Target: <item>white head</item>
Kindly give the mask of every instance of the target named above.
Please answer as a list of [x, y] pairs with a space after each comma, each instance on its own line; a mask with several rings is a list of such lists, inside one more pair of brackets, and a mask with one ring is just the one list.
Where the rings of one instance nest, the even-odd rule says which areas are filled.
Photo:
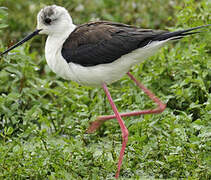
[[66, 9], [60, 6], [54, 5], [51, 6], [47, 6], [40, 10], [40, 11], [37, 16], [37, 29], [41, 29], [42, 30], [38, 33], [41, 34], [45, 34], [49, 35], [54, 34], [59, 34], [63, 33], [67, 28], [67, 30], [73, 26], [72, 19], [71, 17]]

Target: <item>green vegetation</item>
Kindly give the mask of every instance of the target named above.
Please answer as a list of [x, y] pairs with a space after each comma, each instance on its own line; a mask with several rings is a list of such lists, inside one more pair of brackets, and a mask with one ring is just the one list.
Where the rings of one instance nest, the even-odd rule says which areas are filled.
[[[43, 50], [45, 37], [41, 36], [14, 50], [8, 55], [0, 59], [0, 179], [114, 179], [121, 143], [121, 132], [118, 124], [115, 119], [105, 123], [99, 131], [94, 134], [85, 134], [86, 130], [89, 125], [98, 115], [113, 114], [102, 89], [79, 86], [77, 83], [65, 81], [52, 73], [46, 64]], [[132, 69], [133, 74], [167, 104], [167, 108], [162, 114], [128, 118], [124, 118], [130, 134], [121, 172], [120, 179], [165, 179], [169, 178], [176, 179], [211, 179], [211, 43], [210, 28], [205, 28], [203, 33], [184, 38], [181, 42], [168, 45], [161, 50], [153, 57]], [[211, 7], [211, 2], [207, 0], [188, 0], [182, 1], [156, 0], [130, 0], [53, 0], [30, 1], [18, 0], [0, 0], [0, 52], [35, 29], [36, 13], [45, 5], [54, 3], [66, 7], [71, 14], [75, 23], [80, 24], [92, 20], [101, 19], [121, 22], [151, 28], [175, 30], [181, 28], [187, 28], [211, 23], [210, 11]], [[155, 106], [134, 84], [126, 75], [122, 80], [110, 86], [111, 93], [120, 112], [151, 108]]]

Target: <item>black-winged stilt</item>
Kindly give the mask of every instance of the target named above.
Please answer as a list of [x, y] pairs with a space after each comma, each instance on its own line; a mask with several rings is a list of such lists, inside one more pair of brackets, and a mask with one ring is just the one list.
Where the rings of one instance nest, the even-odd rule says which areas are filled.
[[[148, 57], [153, 55], [158, 49], [170, 41], [180, 39], [187, 35], [198, 33], [193, 31], [210, 25], [201, 26], [184, 30], [172, 32], [164, 31], [160, 30], [144, 29], [128, 25], [117, 23], [102, 21], [89, 23], [78, 26], [74, 25], [71, 17], [65, 8], [55, 5], [44, 7], [38, 14], [37, 19], [37, 29], [31, 34], [24, 38], [24, 39], [0, 54], [1, 55], [5, 54], [38, 34], [47, 34], [48, 36], [45, 47], [45, 54], [48, 65], [53, 71], [64, 79], [71, 80], [78, 82], [79, 84], [91, 86], [102, 86], [114, 112], [114, 115], [100, 116], [92, 123], [86, 132], [91, 133], [98, 129], [101, 124], [107, 120], [116, 118], [118, 120], [122, 133], [122, 147], [120, 153], [116, 175], [115, 178], [119, 177], [120, 170], [124, 153], [128, 139], [128, 131], [121, 117], [130, 116], [134, 116], [144, 114], [160, 113], [165, 109], [166, 105], [161, 102], [158, 98], [138, 81], [129, 71], [132, 66], [141, 62]], [[135, 83], [139, 87], [158, 105], [156, 109], [150, 110], [145, 110], [134, 112], [120, 114], [115, 105], [108, 90], [107, 85], [120, 79], [126, 73]]]

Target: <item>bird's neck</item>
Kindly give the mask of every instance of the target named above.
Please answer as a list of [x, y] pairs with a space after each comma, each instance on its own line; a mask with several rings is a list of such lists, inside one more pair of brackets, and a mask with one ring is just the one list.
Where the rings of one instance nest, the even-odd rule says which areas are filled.
[[48, 37], [52, 38], [51, 37], [58, 39], [64, 39], [64, 38], [66, 39], [69, 35], [72, 31], [73, 32], [76, 27], [77, 26], [71, 23], [65, 23], [65, 25], [58, 27], [48, 34]]
[[64, 31], [59, 31], [58, 33], [56, 32], [48, 35], [47, 41], [46, 42], [46, 46], [45, 48], [48, 52], [50, 49], [51, 53], [52, 51], [56, 51], [59, 48], [61, 48], [64, 42], [68, 37], [74, 30], [76, 27], [77, 26], [71, 23], [67, 27], [62, 30]]
[[49, 34], [47, 39], [46, 41], [45, 50], [45, 54], [47, 62], [50, 68], [56, 73], [62, 77], [66, 79], [65, 70], [65, 68], [68, 68], [66, 61], [64, 61], [61, 54], [61, 50], [63, 46], [63, 44], [68, 37], [74, 30], [76, 27], [75, 25], [71, 24], [68, 28], [61, 33], [57, 34], [58, 33], [50, 34]]

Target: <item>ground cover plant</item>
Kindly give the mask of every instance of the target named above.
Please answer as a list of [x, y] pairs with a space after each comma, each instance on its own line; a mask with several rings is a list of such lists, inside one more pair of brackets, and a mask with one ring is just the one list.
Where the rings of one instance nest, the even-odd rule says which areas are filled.
[[[99, 115], [113, 113], [102, 89], [80, 86], [76, 83], [63, 80], [54, 74], [47, 66], [44, 55], [44, 45], [45, 37], [41, 36], [14, 50], [8, 55], [0, 59], [0, 179], [113, 179], [115, 174], [117, 162], [121, 145], [121, 132], [118, 124], [115, 119], [105, 123], [100, 130], [93, 134], [85, 134], [88, 124]], [[136, 117], [124, 118], [125, 123], [129, 130], [129, 139], [123, 162], [120, 179], [179, 179], [183, 178], [192, 179], [211, 179], [211, 43], [210, 28], [206, 28], [203, 33], [185, 38], [180, 42], [167, 45], [154, 56], [131, 70], [133, 74], [167, 104], [166, 110], [161, 114]], [[0, 52], [36, 28], [36, 14], [43, 6], [54, 3], [66, 7], [71, 14], [75, 23], [79, 24], [98, 19], [120, 22], [149, 28], [166, 29], [172, 30], [188, 28], [211, 23], [210, 11], [211, 7], [211, 2], [206, 0], [191, 0], [179, 1], [160, 0], [156, 1], [150, 0], [115, 1], [111, 0], [44, 0], [38, 1], [10, 0], [0, 0]], [[151, 108], [155, 106], [134, 84], [126, 75], [123, 79], [109, 86], [113, 98], [120, 112]]]

